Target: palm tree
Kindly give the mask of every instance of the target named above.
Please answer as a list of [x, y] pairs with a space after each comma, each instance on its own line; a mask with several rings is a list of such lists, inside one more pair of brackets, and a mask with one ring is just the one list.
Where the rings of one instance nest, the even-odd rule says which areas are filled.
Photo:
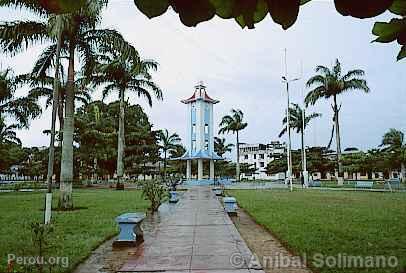
[[396, 159], [394, 160], [400, 163], [402, 178], [405, 179], [406, 173], [405, 163], [406, 145], [404, 142], [404, 133], [400, 131], [393, 128], [391, 128], [383, 137], [382, 142], [380, 146], [384, 147], [384, 151], [388, 152], [394, 155]]
[[165, 129], [158, 132], [159, 145], [161, 150], [163, 151], [164, 157], [164, 179], [166, 179], [167, 159], [167, 153], [172, 153], [178, 150], [179, 148], [179, 143], [181, 140], [178, 134], [174, 133], [170, 135], [167, 129]]
[[[304, 132], [307, 127], [311, 121], [312, 120], [321, 116], [321, 114], [319, 113], [305, 114], [305, 111], [297, 104], [292, 103], [292, 107], [289, 107], [290, 115], [290, 128], [295, 129], [297, 133], [301, 133], [301, 147], [302, 159], [302, 163], [304, 163]], [[287, 131], [287, 117], [284, 117], [283, 122], [284, 126], [282, 130], [279, 135], [279, 137], [282, 137]], [[305, 115], [304, 122], [303, 119], [303, 115]]]
[[124, 162], [123, 162], [125, 142], [125, 136], [124, 132], [125, 128], [124, 112], [125, 92], [130, 91], [134, 92], [139, 97], [145, 97], [151, 107], [152, 101], [151, 91], [158, 100], [162, 100], [162, 90], [152, 81], [152, 77], [149, 71], [157, 71], [158, 65], [154, 60], [141, 60], [135, 48], [128, 44], [129, 54], [125, 54], [108, 46], [100, 48], [99, 62], [95, 68], [95, 75], [91, 76], [94, 85], [108, 84], [103, 88], [103, 99], [114, 91], [119, 91], [120, 110], [119, 121], [118, 144], [117, 169], [117, 187], [120, 187], [120, 179], [124, 173]]
[[221, 157], [226, 153], [232, 151], [232, 147], [234, 147], [234, 144], [228, 143], [226, 143], [226, 139], [224, 138], [215, 137], [214, 140], [214, 149], [217, 154]]
[[339, 183], [343, 183], [340, 178], [342, 174], [341, 151], [340, 131], [339, 122], [339, 114], [341, 107], [337, 103], [337, 96], [350, 91], [359, 90], [368, 93], [370, 90], [365, 79], [361, 78], [366, 74], [363, 70], [358, 69], [352, 70], [343, 75], [341, 65], [338, 59], [337, 59], [334, 66], [330, 69], [324, 66], [317, 66], [315, 70], [317, 74], [308, 80], [307, 85], [309, 87], [316, 86], [308, 94], [305, 99], [306, 107], [310, 104], [314, 105], [320, 98], [328, 99], [333, 98], [333, 103], [332, 108], [334, 113], [333, 117], [334, 121], [336, 136], [337, 156]]
[[19, 145], [21, 145], [21, 141], [17, 136], [15, 130], [18, 129], [18, 125], [16, 124], [15, 124], [8, 126], [6, 125], [3, 117], [0, 117], [0, 145], [4, 144], [5, 143], [15, 143]]
[[[52, 198], [52, 177], [54, 173], [54, 159], [55, 149], [54, 145], [55, 139], [55, 126], [57, 113], [58, 109], [62, 109], [61, 103], [58, 106], [59, 89], [59, 79], [60, 56], [63, 43], [63, 33], [68, 23], [69, 16], [63, 15], [52, 15], [43, 7], [39, 1], [11, 0], [2, 0], [0, 6], [23, 8], [27, 10], [32, 14], [35, 14], [40, 18], [36, 21], [19, 21], [3, 23], [0, 24], [0, 46], [9, 53], [14, 54], [35, 43], [42, 43], [56, 40], [56, 45], [53, 49], [55, 61], [55, 75], [53, 83], [53, 93], [51, 128], [50, 132], [51, 134], [48, 158], [48, 168], [47, 175], [48, 191], [47, 200]], [[51, 200], [46, 203], [46, 210], [45, 214], [50, 213], [51, 209], [48, 205], [52, 203]], [[51, 219], [46, 216], [45, 220], [46, 224]], [[51, 59], [46, 60], [49, 64]], [[44, 16], [47, 20], [43, 20]]]
[[102, 47], [112, 47], [121, 52], [123, 56], [127, 56], [129, 50], [132, 50], [121, 34], [114, 30], [106, 29], [96, 29], [100, 22], [102, 9], [106, 6], [106, 1], [102, 0], [89, 0], [83, 8], [74, 13], [68, 14], [70, 24], [68, 28], [64, 30], [65, 41], [63, 51], [66, 53], [68, 61], [68, 72], [66, 88], [65, 115], [64, 119], [62, 152], [61, 163], [61, 172], [60, 195], [59, 206], [68, 209], [73, 207], [72, 196], [73, 166], [73, 142], [74, 122], [75, 83], [75, 70], [76, 56], [80, 56], [82, 67], [81, 66], [82, 75], [86, 78], [92, 75], [96, 62], [97, 50]]
[[231, 111], [231, 115], [227, 115], [223, 117], [220, 123], [220, 127], [219, 134], [230, 133], [228, 132], [236, 133], [236, 144], [237, 154], [236, 175], [236, 180], [239, 181], [240, 179], [240, 166], [239, 159], [240, 161], [239, 154], [239, 131], [240, 131], [246, 128], [248, 124], [244, 122], [243, 121], [243, 117], [244, 115], [242, 111], [237, 109], [232, 109]]
[[11, 69], [7, 69], [0, 72], [0, 117], [8, 116], [16, 120], [19, 128], [28, 128], [29, 120], [38, 117], [41, 113], [41, 109], [34, 98], [30, 97], [16, 97], [15, 95], [16, 89], [18, 85], [15, 78], [12, 74]]

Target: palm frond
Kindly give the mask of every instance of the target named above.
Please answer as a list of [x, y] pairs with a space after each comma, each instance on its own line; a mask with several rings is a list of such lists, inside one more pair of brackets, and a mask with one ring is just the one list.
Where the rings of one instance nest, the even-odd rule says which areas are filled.
[[40, 42], [40, 43], [45, 42], [48, 38], [47, 26], [45, 23], [33, 21], [16, 21], [10, 22], [0, 23], [0, 47], [6, 52], [10, 54], [14, 55], [34, 44]]
[[314, 105], [318, 100], [319, 98], [324, 97], [326, 89], [325, 90], [325, 86], [318, 86], [307, 94], [305, 98], [305, 103], [306, 107], [310, 104]]
[[44, 50], [36, 61], [32, 70], [32, 74], [36, 77], [42, 77], [46, 76], [48, 71], [54, 66], [54, 61], [56, 54], [57, 45], [55, 44], [50, 46], [49, 46]]

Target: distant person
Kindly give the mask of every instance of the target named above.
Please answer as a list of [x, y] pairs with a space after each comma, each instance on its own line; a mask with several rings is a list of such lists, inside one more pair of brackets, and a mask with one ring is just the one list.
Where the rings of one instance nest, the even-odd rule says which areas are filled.
[[304, 177], [303, 173], [301, 176], [301, 182], [302, 188], [305, 188]]

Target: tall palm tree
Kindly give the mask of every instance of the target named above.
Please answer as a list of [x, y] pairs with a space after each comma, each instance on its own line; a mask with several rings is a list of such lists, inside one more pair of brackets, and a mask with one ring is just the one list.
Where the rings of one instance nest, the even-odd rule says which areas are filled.
[[3, 117], [0, 117], [0, 145], [4, 144], [5, 143], [15, 143], [19, 145], [21, 145], [21, 141], [17, 136], [15, 130], [19, 129], [17, 124], [15, 124], [8, 126], [6, 125]]
[[165, 129], [158, 132], [159, 146], [162, 151], [163, 151], [164, 157], [164, 179], [166, 179], [167, 161], [167, 154], [175, 152], [179, 147], [178, 147], [181, 140], [178, 134], [174, 133], [170, 135], [167, 129]]
[[239, 143], [240, 145], [239, 138], [239, 132], [247, 127], [248, 125], [247, 123], [243, 122], [243, 119], [244, 115], [242, 111], [238, 109], [232, 109], [231, 111], [231, 115], [227, 115], [223, 117], [220, 123], [220, 127], [219, 134], [230, 133], [228, 132], [236, 133], [236, 144], [237, 154], [236, 175], [236, 180], [239, 181], [240, 179], [240, 172]]
[[406, 173], [405, 163], [406, 145], [404, 141], [404, 133], [400, 131], [393, 128], [391, 128], [388, 132], [384, 134], [381, 145], [380, 146], [384, 148], [384, 151], [386, 151], [394, 155], [396, 159], [394, 160], [400, 163], [402, 178], [405, 179]]
[[[311, 121], [312, 120], [321, 116], [321, 114], [317, 113], [305, 114], [305, 111], [298, 104], [292, 103], [292, 107], [289, 107], [290, 115], [290, 128], [295, 129], [297, 133], [301, 133], [301, 146], [302, 160], [302, 164], [304, 161], [304, 132], [307, 127]], [[284, 126], [278, 137], [282, 137], [287, 131], [287, 117], [284, 117], [283, 121], [281, 122], [285, 125]], [[304, 116], [304, 122], [303, 119], [303, 114]]]
[[73, 141], [74, 123], [75, 79], [75, 71], [76, 57], [80, 56], [82, 74], [85, 78], [91, 76], [96, 63], [97, 52], [99, 48], [110, 46], [121, 52], [123, 56], [127, 56], [129, 50], [133, 49], [127, 46], [128, 44], [122, 36], [117, 31], [108, 29], [98, 29], [97, 27], [101, 20], [101, 13], [106, 4], [105, 0], [88, 0], [85, 6], [75, 13], [68, 14], [70, 22], [69, 28], [64, 31], [64, 36], [66, 41], [63, 49], [67, 56], [68, 62], [65, 109], [62, 152], [61, 162], [60, 195], [59, 206], [68, 209], [73, 207], [72, 194], [73, 170]]
[[228, 143], [226, 143], [226, 139], [224, 138], [215, 137], [214, 140], [214, 149], [217, 154], [221, 157], [226, 153], [232, 151], [232, 147], [234, 147], [234, 144]]
[[[64, 106], [58, 105], [59, 83], [58, 78], [59, 74], [60, 58], [61, 50], [63, 46], [63, 33], [68, 23], [68, 16], [64, 15], [53, 15], [48, 12], [39, 1], [13, 0], [1, 0], [0, 6], [14, 7], [26, 9], [32, 14], [36, 14], [39, 18], [35, 21], [20, 21], [0, 23], [0, 46], [9, 53], [14, 54], [35, 43], [42, 43], [56, 40], [56, 46], [54, 47], [55, 63], [55, 75], [53, 85], [54, 98], [52, 104], [51, 132], [48, 160], [48, 168], [47, 175], [48, 191], [47, 200], [52, 198], [52, 177], [54, 173], [54, 159], [55, 149], [54, 145], [55, 139], [55, 127], [57, 111]], [[50, 216], [50, 205], [53, 201], [49, 200], [46, 204], [45, 214]], [[46, 216], [45, 221], [46, 223], [51, 219]]]
[[99, 62], [95, 68], [95, 73], [92, 78], [93, 84], [98, 85], [106, 84], [103, 90], [103, 99], [114, 91], [119, 92], [120, 110], [119, 121], [118, 144], [117, 169], [117, 187], [120, 187], [120, 179], [124, 173], [124, 162], [123, 162], [125, 143], [125, 121], [124, 112], [125, 92], [129, 91], [133, 92], [139, 97], [145, 97], [151, 107], [152, 105], [152, 99], [151, 92], [158, 100], [162, 100], [162, 91], [152, 80], [151, 70], [156, 72], [158, 65], [154, 60], [141, 60], [135, 48], [128, 44], [129, 54], [125, 54], [108, 46], [100, 48]]
[[365, 72], [359, 69], [351, 70], [344, 74], [342, 72], [341, 64], [337, 58], [334, 66], [331, 69], [324, 66], [317, 66], [315, 70], [317, 74], [309, 79], [307, 83], [307, 87], [315, 87], [308, 94], [305, 99], [306, 107], [310, 104], [314, 105], [320, 98], [328, 99], [332, 98], [333, 102], [332, 107], [334, 115], [334, 121], [336, 136], [337, 154], [337, 158], [339, 179], [339, 183], [342, 183], [341, 174], [342, 176], [341, 149], [340, 131], [339, 120], [339, 113], [342, 105], [338, 106], [337, 100], [337, 96], [350, 91], [359, 90], [368, 93], [370, 90], [365, 79], [363, 79]]

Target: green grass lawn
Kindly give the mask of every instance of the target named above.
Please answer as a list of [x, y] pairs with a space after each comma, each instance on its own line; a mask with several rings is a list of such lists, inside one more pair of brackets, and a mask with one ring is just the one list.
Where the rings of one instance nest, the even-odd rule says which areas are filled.
[[[104, 241], [118, 232], [118, 228], [113, 219], [121, 213], [133, 211], [145, 211], [150, 204], [141, 198], [141, 191], [90, 190], [76, 189], [73, 195], [75, 207], [87, 207], [79, 210], [67, 212], [53, 212], [54, 231], [51, 237], [51, 248], [48, 255], [59, 257], [69, 257], [69, 268], [55, 268], [52, 272], [70, 272], [74, 267], [88, 256], [90, 252]], [[42, 210], [45, 193], [1, 193], [0, 198], [0, 272], [5, 272], [8, 254], [23, 255], [31, 255], [32, 250], [31, 235], [29, 225], [33, 221], [42, 222], [43, 216]], [[58, 202], [54, 193], [54, 208]]]
[[397, 273], [406, 269], [406, 193], [339, 192], [331, 191], [296, 191], [292, 192], [282, 191], [237, 190], [227, 192], [236, 197], [240, 205], [255, 218], [257, 222], [265, 226], [297, 255], [307, 254], [308, 264], [312, 265], [312, 256], [317, 253], [324, 255], [332, 255], [336, 257], [339, 253], [349, 256], [374, 256], [378, 255], [395, 256], [400, 260], [397, 268], [378, 268], [373, 269], [349, 268], [331, 268], [325, 267], [319, 268], [314, 272], [374, 272], [378, 273], [386, 272]]

